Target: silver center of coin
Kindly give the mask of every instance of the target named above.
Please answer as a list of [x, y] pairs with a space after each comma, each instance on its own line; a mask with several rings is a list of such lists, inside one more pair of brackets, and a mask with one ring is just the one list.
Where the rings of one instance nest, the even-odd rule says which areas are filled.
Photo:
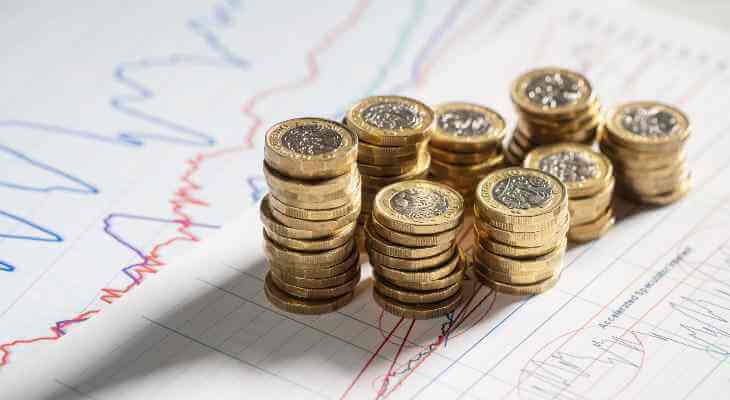
[[421, 118], [416, 107], [412, 105], [398, 102], [383, 102], [366, 107], [361, 114], [362, 119], [367, 123], [380, 129], [396, 130], [414, 128], [421, 122]]
[[483, 114], [475, 111], [464, 109], [452, 110], [440, 114], [437, 120], [437, 124], [442, 131], [455, 136], [469, 137], [480, 136], [487, 132], [491, 126], [490, 122], [486, 118]]
[[409, 188], [396, 193], [390, 200], [390, 206], [393, 210], [409, 219], [416, 221], [427, 220], [438, 216], [446, 212], [448, 208], [448, 200], [442, 193], [421, 188]]
[[525, 93], [530, 101], [536, 105], [545, 108], [556, 108], [568, 105], [577, 102], [580, 98], [583, 90], [578, 80], [560, 73], [548, 73], [539, 75], [530, 80], [525, 90]]
[[598, 168], [592, 160], [579, 152], [571, 151], [563, 151], [549, 155], [541, 159], [539, 163], [539, 169], [556, 177], [564, 182], [579, 182], [594, 178], [598, 175]]
[[552, 198], [552, 192], [548, 181], [540, 177], [525, 175], [515, 175], [500, 180], [493, 188], [492, 194], [495, 199], [505, 206], [511, 209], [528, 209], [542, 206]]
[[678, 126], [677, 120], [673, 114], [665, 110], [653, 107], [633, 107], [625, 110], [621, 116], [621, 123], [624, 128], [630, 132], [637, 135], [647, 137], [663, 137], [671, 135]]
[[341, 135], [333, 129], [315, 124], [309, 125], [301, 125], [290, 129], [282, 135], [281, 140], [283, 146], [289, 150], [300, 154], [312, 156], [332, 152], [341, 146], [343, 140]]

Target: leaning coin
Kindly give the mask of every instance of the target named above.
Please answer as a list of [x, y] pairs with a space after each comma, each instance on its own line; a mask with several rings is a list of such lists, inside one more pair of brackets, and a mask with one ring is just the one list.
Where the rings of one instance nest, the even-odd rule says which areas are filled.
[[419, 304], [432, 303], [445, 300], [458, 292], [461, 288], [461, 284], [455, 284], [446, 288], [429, 291], [420, 291], [416, 292], [412, 291], [404, 290], [381, 279], [374, 275], [374, 289], [384, 296], [403, 303], [414, 304]]
[[279, 289], [274, 283], [269, 272], [266, 277], [264, 288], [267, 299], [276, 307], [284, 311], [300, 314], [322, 314], [334, 311], [348, 304], [353, 299], [353, 292], [349, 292], [339, 297], [323, 300], [307, 300], [298, 298], [290, 295]]
[[405, 318], [416, 319], [430, 319], [443, 316], [453, 311], [461, 304], [462, 298], [462, 291], [460, 290], [453, 296], [439, 302], [426, 304], [410, 304], [396, 301], [380, 294], [377, 290], [373, 290], [373, 297], [376, 303], [388, 313]]

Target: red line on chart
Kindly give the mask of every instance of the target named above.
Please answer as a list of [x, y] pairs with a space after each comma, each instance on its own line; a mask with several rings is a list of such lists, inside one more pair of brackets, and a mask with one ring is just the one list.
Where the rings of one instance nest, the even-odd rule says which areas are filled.
[[416, 321], [417, 320], [413, 319], [407, 330], [407, 331], [401, 342], [388, 370], [388, 372], [385, 378], [382, 383], [380, 388], [377, 394], [377, 399], [384, 395], [388, 385], [389, 378], [397, 361], [401, 354], [404, 346], [407, 341], [414, 326]]

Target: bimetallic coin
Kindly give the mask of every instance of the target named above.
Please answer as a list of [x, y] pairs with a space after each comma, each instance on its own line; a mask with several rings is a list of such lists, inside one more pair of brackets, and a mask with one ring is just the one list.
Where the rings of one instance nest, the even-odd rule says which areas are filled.
[[528, 154], [523, 163], [524, 167], [538, 169], [556, 177], [563, 182], [571, 199], [579, 197], [591, 196], [603, 190], [613, 177], [613, 169], [611, 161], [604, 155], [595, 151], [589, 146], [570, 143], [559, 144], [541, 147], [534, 149]]
[[567, 204], [567, 191], [565, 185], [559, 180], [553, 176], [537, 170], [518, 167], [511, 167], [492, 172], [479, 183], [476, 190], [476, 205], [481, 216], [490, 221], [496, 221], [504, 223], [538, 225], [548, 223], [558, 217]]
[[405, 271], [415, 271], [431, 269], [442, 265], [452, 258], [456, 251], [456, 246], [453, 246], [445, 251], [431, 257], [419, 259], [408, 259], [389, 256], [379, 252], [371, 248], [366, 248], [371, 264], [375, 265], [375, 264], [393, 269]]
[[481, 235], [488, 236], [491, 240], [512, 246], [519, 247], [541, 247], [553, 242], [558, 238], [564, 236], [570, 225], [569, 218], [564, 218], [561, 223], [543, 231], [529, 232], [516, 232], [499, 229], [489, 224], [479, 220], [475, 221], [474, 225]]
[[496, 221], [486, 217], [479, 211], [479, 206], [475, 203], [472, 208], [473, 215], [475, 216], [474, 224], [486, 224], [499, 230], [517, 233], [526, 232], [535, 232], [554, 231], [555, 229], [566, 225], [566, 220], [571, 217], [567, 203], [559, 213], [556, 218], [543, 222], [535, 224], [529, 223], [511, 223]]
[[509, 284], [516, 284], [521, 285], [532, 284], [551, 278], [554, 274], [555, 271], [551, 270], [526, 272], [520, 273], [506, 273], [492, 269], [478, 261], [474, 263], [474, 269], [476, 270], [484, 276], [491, 280]]
[[355, 229], [356, 224], [351, 225], [337, 231], [330, 236], [316, 239], [299, 239], [286, 237], [264, 227], [264, 232], [267, 237], [282, 247], [294, 250], [305, 251], [321, 251], [333, 249], [344, 245], [347, 241], [352, 239]]
[[591, 85], [585, 77], [575, 72], [559, 68], [542, 68], [529, 71], [519, 76], [512, 85], [511, 94], [512, 101], [521, 109], [530, 113], [550, 115], [572, 114], [589, 108], [595, 97]]
[[270, 206], [286, 216], [301, 219], [318, 221], [336, 219], [342, 217], [360, 209], [361, 201], [361, 194], [359, 191], [352, 193], [351, 201], [342, 206], [330, 209], [316, 210], [306, 209], [289, 205], [272, 195], [268, 197]]
[[683, 146], [690, 133], [690, 127], [688, 118], [684, 113], [675, 107], [654, 101], [641, 101], [622, 104], [610, 112], [607, 119], [606, 134], [617, 143], [632, 149], [648, 151], [664, 151], [677, 149]]
[[350, 211], [350, 213], [338, 218], [330, 220], [308, 220], [291, 217], [282, 213], [276, 209], [270, 208], [271, 213], [276, 220], [285, 225], [292, 228], [317, 232], [328, 232], [328, 235], [333, 235], [356, 220], [360, 213], [360, 209], [354, 209]]
[[554, 287], [559, 279], [560, 271], [551, 277], [539, 282], [527, 285], [522, 285], [503, 283], [489, 278], [483, 274], [478, 268], [473, 269], [475, 275], [482, 283], [498, 292], [518, 296], [523, 296], [540, 294]]
[[461, 284], [455, 284], [443, 289], [427, 291], [416, 291], [404, 290], [374, 275], [374, 289], [380, 294], [391, 299], [404, 303], [411, 304], [424, 304], [442, 301], [456, 294], [461, 288]]
[[349, 240], [343, 245], [334, 249], [318, 252], [305, 252], [288, 249], [280, 246], [274, 242], [264, 233], [264, 254], [271, 260], [279, 264], [290, 263], [309, 265], [316, 265], [324, 267], [337, 264], [345, 260], [351, 253], [354, 247], [354, 240]]
[[566, 247], [567, 240], [564, 236], [559, 245], [552, 251], [545, 255], [531, 259], [514, 259], [498, 255], [487, 251], [482, 252], [478, 252], [474, 255], [483, 264], [494, 270], [508, 274], [517, 273], [515, 274], [545, 271], [551, 271], [556, 269], [562, 262]]
[[269, 187], [269, 192], [279, 200], [289, 205], [300, 208], [316, 210], [321, 210], [341, 207], [352, 201], [355, 192], [361, 192], [362, 184], [362, 176], [348, 188], [340, 191], [325, 193], [318, 193], [317, 191], [299, 192], [293, 192], [279, 189], [275, 187]]
[[423, 141], [429, 137], [434, 119], [433, 111], [426, 105], [416, 100], [400, 96], [373, 96], [360, 101], [349, 110], [345, 119], [346, 124], [357, 134], [360, 140], [372, 144], [384, 146], [396, 146], [412, 144]]
[[350, 255], [342, 262], [328, 266], [298, 264], [289, 262], [281, 263], [268, 258], [267, 263], [271, 269], [276, 269], [286, 274], [302, 278], [316, 279], [318, 280], [337, 276], [359, 267], [360, 263], [359, 252], [355, 248]]
[[346, 271], [341, 274], [325, 278], [312, 278], [302, 277], [298, 275], [288, 273], [275, 267], [271, 269], [271, 273], [279, 280], [285, 283], [302, 288], [317, 289], [321, 289], [341, 286], [352, 280], [356, 276], [360, 276], [360, 270], [359, 265]]
[[305, 299], [316, 300], [334, 298], [339, 297], [355, 290], [356, 287], [360, 280], [360, 271], [348, 281], [341, 285], [323, 288], [307, 288], [294, 285], [283, 280], [282, 275], [277, 273], [275, 270], [271, 270], [268, 275], [276, 286], [283, 291], [295, 297]]
[[501, 256], [517, 259], [527, 259], [542, 256], [551, 252], [558, 246], [565, 236], [557, 236], [552, 240], [541, 246], [535, 247], [521, 247], [508, 245], [492, 240], [486, 232], [481, 231], [474, 227], [475, 236], [477, 240], [474, 243], [476, 252], [482, 249]]
[[264, 227], [271, 231], [275, 232], [280, 235], [291, 238], [306, 239], [314, 239], [323, 238], [331, 235], [331, 231], [315, 231], [304, 229], [291, 228], [276, 220], [271, 211], [269, 201], [272, 195], [269, 194], [265, 195], [260, 204], [260, 219]]
[[373, 290], [373, 297], [376, 303], [387, 312], [400, 317], [420, 320], [436, 318], [444, 316], [453, 311], [461, 304], [462, 298], [462, 290], [459, 290], [456, 294], [449, 298], [436, 303], [416, 304], [410, 304], [397, 301], [380, 294], [377, 290]]
[[264, 156], [269, 165], [291, 177], [304, 178], [325, 178], [341, 175], [350, 170], [352, 163], [356, 160], [358, 139], [352, 132], [342, 125], [336, 122], [318, 118], [299, 118], [277, 123], [266, 132]]
[[325, 193], [340, 192], [349, 188], [359, 180], [358, 172], [356, 163], [351, 163], [350, 167], [346, 173], [335, 177], [323, 179], [298, 179], [287, 176], [273, 169], [265, 162], [263, 164], [263, 172], [268, 185], [284, 191], [296, 193], [303, 192], [316, 191], [319, 193]]
[[264, 286], [267, 299], [276, 307], [284, 311], [300, 314], [322, 314], [334, 311], [348, 304], [353, 299], [353, 292], [348, 292], [341, 296], [334, 298], [322, 300], [308, 300], [297, 298], [286, 293], [277, 287], [269, 273], [266, 277]]
[[446, 185], [424, 180], [412, 180], [393, 184], [382, 189], [375, 197], [373, 212], [380, 223], [393, 230], [400, 232], [414, 234], [431, 234], [441, 232], [455, 228], [462, 222], [464, 207], [463, 199], [459, 193]]
[[612, 208], [608, 207], [605, 212], [594, 221], [578, 225], [573, 225], [569, 231], [567, 237], [572, 242], [581, 243], [597, 239], [605, 234], [615, 223], [615, 219]]
[[369, 223], [369, 227], [386, 240], [395, 244], [411, 247], [425, 247], [436, 246], [441, 244], [453, 242], [460, 230], [458, 226], [446, 231], [434, 234], [409, 234], [396, 231], [389, 228], [380, 223], [377, 218], [372, 218]]
[[366, 247], [392, 257], [411, 259], [420, 259], [434, 256], [447, 250], [452, 246], [451, 242], [428, 247], [407, 247], [394, 244], [388, 242], [372, 230], [367, 223], [364, 227], [364, 231], [366, 235]]
[[464, 153], [477, 152], [487, 149], [491, 149], [504, 138], [506, 127], [504, 119], [495, 111], [486, 107], [470, 103], [455, 102], [438, 105], [434, 108], [435, 118], [435, 124], [430, 144], [434, 147], [453, 152], [460, 152]]
[[374, 260], [370, 260], [372, 266], [375, 272], [384, 278], [400, 286], [400, 282], [419, 282], [439, 280], [452, 274], [460, 264], [464, 262], [464, 255], [460, 248], [457, 247], [457, 251], [453, 252], [451, 257], [448, 261], [433, 268], [425, 269], [414, 271], [402, 269], [398, 266], [394, 268], [381, 265]]

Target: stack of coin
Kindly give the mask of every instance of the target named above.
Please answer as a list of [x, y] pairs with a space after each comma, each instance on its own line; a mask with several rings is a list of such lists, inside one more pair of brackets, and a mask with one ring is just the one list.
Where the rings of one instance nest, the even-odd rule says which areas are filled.
[[344, 120], [345, 125], [358, 136], [358, 165], [362, 178], [362, 208], [359, 223], [364, 224], [372, 211], [372, 206], [375, 195], [382, 188], [393, 183], [406, 180], [423, 178], [427, 175], [431, 157], [427, 151], [427, 146], [434, 120], [433, 111], [426, 105], [416, 100], [398, 96], [373, 96], [360, 101], [349, 110]]
[[565, 185], [555, 177], [538, 170], [519, 167], [512, 167], [493, 172], [483, 179], [476, 188], [475, 215], [474, 226], [475, 232], [474, 273], [481, 282], [499, 292], [517, 295], [537, 294], [546, 291], [555, 285], [561, 273], [567, 240], [566, 236], [569, 226], [568, 197]]
[[265, 281], [265, 293], [272, 304], [286, 311], [305, 314], [319, 314], [333, 311], [345, 305], [352, 299], [354, 290], [360, 279], [359, 253], [353, 241], [360, 209], [361, 181], [356, 165], [358, 138], [344, 126], [336, 122], [315, 118], [299, 118], [275, 124], [266, 134], [264, 172], [270, 193], [261, 201], [261, 218], [264, 228], [264, 251], [270, 268]]
[[684, 146], [690, 134], [689, 120], [683, 112], [672, 106], [653, 101], [643, 101], [622, 104], [610, 112], [601, 133], [600, 148], [613, 162], [618, 183], [617, 192], [630, 199], [643, 203], [655, 205], [665, 205], [675, 202], [687, 194], [691, 186], [691, 175], [686, 163]]
[[593, 150], [590, 146], [570, 143], [559, 144], [539, 147], [531, 151], [524, 160], [524, 167], [537, 169], [555, 176], [563, 182], [567, 189], [569, 199], [568, 204], [570, 216], [570, 228], [568, 232], [568, 240], [575, 242], [584, 242], [596, 239], [606, 233], [615, 222], [614, 216], [611, 204], [615, 183], [611, 161], [604, 155]]
[[405, 318], [424, 319], [439, 317], [452, 311], [460, 304], [462, 296], [462, 281], [466, 262], [463, 253], [455, 242], [463, 222], [464, 203], [459, 193], [446, 185], [424, 180], [411, 180], [390, 185], [384, 188], [376, 195], [372, 215], [365, 227], [366, 247], [373, 270], [374, 285], [373, 298], [386, 311]]
[[505, 157], [512, 165], [521, 165], [523, 159], [532, 148], [542, 145], [564, 142], [593, 143], [601, 122], [600, 111], [600, 104], [588, 80], [583, 76], [575, 72], [559, 68], [542, 68], [527, 72], [517, 78], [511, 87], [511, 98], [518, 114], [518, 122], [511, 139], [505, 151]]
[[448, 185], [460, 192], [468, 205], [472, 203], [475, 186], [486, 174], [502, 166], [503, 160], [501, 146], [506, 130], [505, 120], [495, 111], [476, 104], [455, 102], [439, 105], [434, 108], [435, 124], [429, 145], [431, 157], [430, 174], [434, 180]]

